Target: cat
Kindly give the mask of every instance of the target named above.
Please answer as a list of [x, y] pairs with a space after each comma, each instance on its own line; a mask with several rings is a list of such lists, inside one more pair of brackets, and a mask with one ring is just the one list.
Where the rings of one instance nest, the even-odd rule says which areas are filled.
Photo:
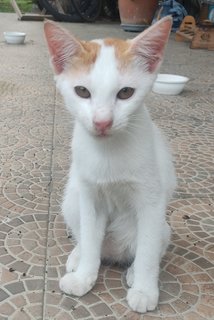
[[151, 119], [148, 111], [144, 105], [145, 96], [150, 91], [163, 58], [164, 49], [170, 33], [172, 22], [171, 17], [165, 17], [131, 40], [112, 39], [81, 41], [54, 22], [46, 21], [44, 26], [45, 34], [57, 85], [75, 121], [72, 143], [72, 163], [62, 205], [62, 210], [65, 222], [72, 232], [77, 242], [76, 246], [70, 254], [66, 264], [66, 273], [60, 280], [60, 289], [67, 294], [82, 296], [91, 290], [95, 284], [102, 258], [119, 263], [132, 263], [127, 271], [126, 278], [128, 286], [127, 300], [131, 309], [142, 314], [155, 309], [158, 303], [159, 295], [158, 281], [160, 260], [165, 253], [170, 239], [170, 229], [165, 219], [166, 207], [176, 185], [176, 179], [171, 155], [167, 142]]

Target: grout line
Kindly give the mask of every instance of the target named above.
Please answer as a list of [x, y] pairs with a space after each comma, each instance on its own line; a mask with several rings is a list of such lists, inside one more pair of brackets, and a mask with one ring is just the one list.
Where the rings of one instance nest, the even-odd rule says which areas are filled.
[[51, 215], [50, 211], [51, 205], [51, 198], [53, 182], [52, 183], [53, 169], [53, 157], [55, 138], [55, 129], [56, 109], [56, 88], [55, 86], [54, 99], [53, 119], [52, 138], [51, 152], [50, 163], [50, 180], [48, 188], [49, 199], [48, 200], [48, 213], [46, 237], [46, 245], [45, 256], [44, 275], [44, 279], [43, 277], [44, 283], [43, 289], [42, 306], [42, 320], [45, 320], [45, 316], [46, 308], [45, 309], [46, 303], [47, 281], [48, 265], [48, 251], [49, 231], [50, 221]]

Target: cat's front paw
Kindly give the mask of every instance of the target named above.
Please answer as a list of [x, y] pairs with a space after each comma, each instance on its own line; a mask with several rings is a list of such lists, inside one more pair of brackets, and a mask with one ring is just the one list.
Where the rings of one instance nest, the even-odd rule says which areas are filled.
[[91, 275], [83, 276], [85, 275], [80, 275], [79, 276], [77, 272], [70, 272], [72, 273], [67, 273], [60, 279], [59, 286], [61, 290], [67, 294], [72, 295], [78, 296], [82, 296], [84, 295], [91, 290], [95, 283], [97, 276], [95, 275]]
[[159, 293], [158, 289], [150, 290], [149, 291], [149, 292], [138, 291], [138, 290], [132, 288], [128, 290], [127, 299], [129, 305], [132, 310], [136, 312], [143, 313], [154, 310], [157, 306], [158, 303]]

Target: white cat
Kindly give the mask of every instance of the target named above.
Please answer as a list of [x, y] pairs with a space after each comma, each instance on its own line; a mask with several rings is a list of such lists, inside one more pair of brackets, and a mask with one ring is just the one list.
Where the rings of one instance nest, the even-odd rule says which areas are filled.
[[172, 21], [170, 17], [166, 17], [133, 39], [125, 41], [117, 39], [96, 40], [88, 42], [78, 40], [56, 24], [47, 20], [45, 24], [45, 33], [55, 73], [56, 84], [64, 98], [67, 107], [71, 112], [75, 120], [72, 144], [73, 159], [62, 207], [64, 218], [76, 239], [77, 245], [68, 258], [66, 266], [66, 274], [60, 279], [60, 289], [66, 293], [81, 296], [87, 293], [94, 285], [98, 275], [100, 264], [103, 258], [116, 262], [133, 262], [127, 272], [127, 281], [129, 288], [127, 298], [128, 304], [135, 311], [143, 313], [156, 308], [159, 296], [158, 281], [160, 261], [166, 250], [170, 237], [170, 229], [165, 220], [165, 212], [168, 201], [176, 185], [176, 180], [171, 157], [167, 144], [161, 133], [153, 123], [147, 110], [143, 104], [146, 94], [150, 91], [163, 57], [164, 48], [169, 36]]

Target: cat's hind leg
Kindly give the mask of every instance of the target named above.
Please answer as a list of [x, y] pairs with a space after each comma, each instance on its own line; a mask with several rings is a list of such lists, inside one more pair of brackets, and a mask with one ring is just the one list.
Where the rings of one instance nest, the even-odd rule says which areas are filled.
[[78, 243], [69, 255], [66, 263], [66, 271], [67, 273], [76, 271], [77, 268], [79, 264], [80, 256], [80, 251]]
[[162, 248], [160, 256], [160, 261], [166, 253], [168, 247], [170, 242], [171, 234], [171, 229], [167, 222], [165, 222], [163, 235], [162, 240]]
[[128, 287], [132, 287], [134, 279], [133, 262], [132, 264], [127, 270], [126, 276], [126, 280]]

